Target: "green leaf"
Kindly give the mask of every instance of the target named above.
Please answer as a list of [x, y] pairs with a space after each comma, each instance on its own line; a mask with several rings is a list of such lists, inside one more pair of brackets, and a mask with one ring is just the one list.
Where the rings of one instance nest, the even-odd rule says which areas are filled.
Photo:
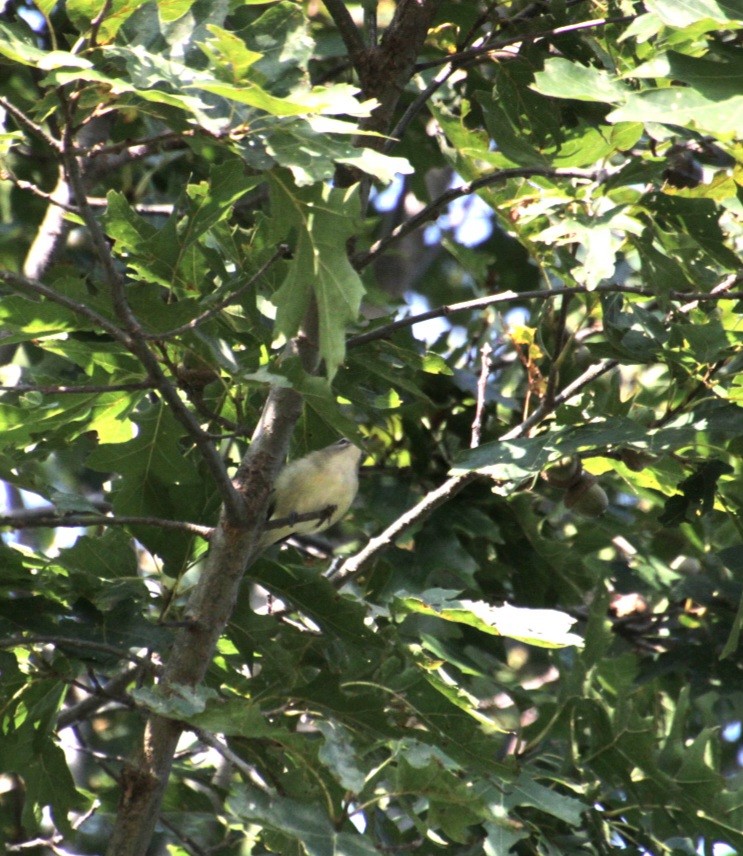
[[288, 853], [290, 846], [295, 846], [307, 856], [378, 856], [378, 850], [368, 838], [358, 833], [339, 832], [334, 829], [322, 805], [302, 802], [282, 797], [271, 797], [255, 788], [240, 786], [233, 789], [228, 800], [228, 806], [231, 812], [242, 820], [257, 824], [280, 835], [284, 843], [281, 852]]
[[529, 772], [525, 770], [520, 775], [518, 779], [507, 788], [507, 794], [505, 802], [506, 807], [512, 809], [516, 807], [525, 805], [534, 807], [540, 811], [557, 817], [574, 827], [580, 826], [583, 821], [583, 815], [587, 807], [583, 802], [546, 787], [533, 779]]
[[545, 165], [549, 162], [542, 154], [533, 148], [518, 129], [514, 128], [507, 113], [497, 102], [491, 93], [481, 91], [476, 94], [478, 103], [483, 110], [486, 126], [490, 135], [497, 145], [497, 150], [514, 163], [528, 165]]
[[[387, 183], [398, 173], [405, 174], [412, 172], [412, 168], [406, 159], [385, 155], [369, 148], [356, 146], [352, 137], [360, 133], [355, 123], [319, 116], [304, 116], [276, 123], [266, 128], [262, 135], [266, 152], [274, 161], [290, 170], [297, 185], [302, 186], [332, 179], [339, 163], [355, 167]], [[255, 139], [250, 139], [251, 146], [255, 146]]]
[[728, 335], [722, 324], [715, 318], [698, 324], [682, 324], [674, 325], [672, 329], [669, 344], [677, 348], [683, 353], [690, 354], [701, 363], [714, 364], [732, 350], [732, 344], [728, 339]]
[[467, 625], [490, 635], [504, 636], [540, 647], [553, 648], [583, 645], [583, 639], [568, 630], [575, 624], [575, 619], [558, 610], [520, 608], [509, 605], [493, 606], [484, 602], [453, 598], [454, 593], [443, 590], [429, 590], [418, 596], [398, 595], [395, 601], [398, 609], [404, 613], [417, 613], [434, 616], [443, 620]]
[[325, 632], [333, 634], [353, 645], [368, 649], [378, 648], [381, 643], [365, 624], [366, 612], [363, 605], [348, 596], [340, 595], [332, 584], [313, 569], [300, 566], [287, 567], [278, 563], [263, 560], [251, 572], [252, 578], [289, 602], [293, 603], [308, 617], [320, 626]]
[[678, 3], [673, 0], [648, 0], [646, 7], [668, 26], [681, 28], [689, 26], [699, 21], [710, 20], [722, 26], [727, 26], [736, 23], [743, 27], [743, 4], [738, 0], [725, 0], [725, 2], [716, 2], [716, 0], [686, 0], [682, 3]]
[[550, 58], [544, 64], [544, 69], [534, 75], [533, 89], [544, 95], [561, 98], [567, 98], [585, 101], [595, 101], [611, 103], [622, 103], [630, 91], [627, 86], [602, 70], [572, 62], [562, 58]]
[[614, 110], [606, 117], [608, 121], [616, 123], [625, 122], [663, 123], [673, 125], [689, 127], [695, 130], [725, 137], [743, 134], [743, 96], [738, 94], [721, 101], [712, 99], [691, 88], [678, 86], [671, 86], [660, 90], [655, 89], [629, 95], [623, 105]]
[[80, 329], [80, 318], [72, 311], [50, 303], [39, 303], [23, 297], [9, 295], [4, 297], [0, 305], [0, 319], [8, 336], [3, 336], [3, 341], [18, 342], [58, 335], [60, 333]]
[[508, 853], [515, 844], [527, 837], [527, 830], [519, 828], [520, 824], [514, 820], [509, 827], [508, 821], [505, 817], [501, 823], [485, 823], [484, 827], [487, 833], [487, 837], [483, 844], [483, 856], [500, 856], [504, 853]]
[[179, 441], [181, 430], [169, 409], [162, 405], [150, 409], [136, 420], [139, 427], [138, 436], [125, 443], [102, 444], [87, 458], [87, 465], [104, 472], [118, 472], [141, 481], [154, 477], [164, 484], [181, 484], [198, 481], [200, 476], [184, 456]]
[[158, 715], [174, 719], [187, 719], [203, 712], [209, 702], [217, 698], [216, 690], [203, 686], [195, 688], [182, 685], [169, 684], [167, 693], [158, 687], [142, 687], [133, 689], [130, 693], [138, 705]]
[[151, 53], [139, 44], [130, 48], [112, 45], [107, 47], [107, 54], [112, 60], [118, 58], [126, 64], [128, 76], [110, 76], [97, 69], [83, 69], [75, 72], [55, 71], [49, 74], [45, 80], [48, 85], [75, 83], [86, 81], [106, 87], [116, 97], [133, 96], [152, 105], [161, 105], [182, 111], [189, 118], [194, 117], [201, 127], [216, 133], [223, 129], [227, 120], [221, 115], [215, 115], [209, 104], [197, 97], [183, 94], [183, 90], [192, 82], [197, 79], [209, 82], [212, 78], [184, 64], [169, 59], [156, 53]]
[[48, 16], [56, 4], [53, 0], [35, 0], [35, 4], [42, 13], [43, 15]]
[[110, 529], [101, 536], [84, 536], [78, 539], [73, 546], [61, 552], [58, 560], [61, 565], [71, 571], [82, 573], [90, 573], [91, 568], [95, 568], [96, 576], [103, 579], [136, 578], [137, 574], [136, 556], [131, 538], [120, 530]]
[[45, 51], [37, 47], [28, 30], [18, 25], [0, 22], [0, 56], [5, 56], [8, 60], [44, 70], [63, 68], [90, 69], [93, 64], [86, 58], [62, 50]]
[[671, 497], [667, 500], [664, 511], [659, 519], [665, 526], [676, 526], [682, 522], [692, 520], [709, 513], [713, 510], [718, 481], [722, 476], [733, 472], [733, 468], [725, 462], [713, 459], [705, 462], [699, 466], [693, 474], [679, 484], [682, 494]]
[[195, 0], [168, 0], [168, 3], [162, 3], [158, 5], [158, 13], [163, 24], [170, 23], [177, 21], [185, 16], [188, 11], [195, 5]]
[[[647, 442], [653, 438], [644, 427], [630, 419], [619, 417], [608, 419], [595, 418], [590, 424], [556, 427], [533, 438], [486, 443], [477, 448], [460, 454], [450, 472], [456, 474], [475, 470], [496, 480], [515, 481], [538, 473], [560, 457], [591, 448], [600, 449], [615, 445], [637, 445], [644, 448], [652, 445], [660, 451], [662, 443], [652, 444]], [[664, 442], [669, 443], [678, 442], [677, 439], [663, 436]]]
[[[105, 43], [113, 40], [121, 27], [147, 0], [113, 0], [106, 6], [106, 13], [100, 22], [98, 33], [98, 44]], [[65, 5], [66, 12], [82, 34], [88, 32], [92, 21], [98, 19], [101, 13], [101, 6], [94, 0], [69, 0]], [[173, 5], [172, 1], [169, 5]]]
[[399, 758], [395, 789], [405, 793], [413, 793], [426, 800], [429, 805], [426, 821], [429, 828], [438, 829], [454, 840], [463, 843], [471, 840], [473, 832], [472, 827], [491, 815], [478, 795], [473, 793], [471, 787], [454, 773], [444, 767], [441, 756], [427, 747], [414, 745]]
[[26, 822], [31, 821], [30, 828], [35, 828], [31, 820], [32, 812], [42, 807], [49, 807], [56, 827], [67, 834], [73, 834], [68, 815], [74, 810], [82, 811], [88, 807], [88, 800], [77, 790], [62, 749], [51, 741], [45, 741], [40, 745], [40, 750], [26, 768], [18, 772], [22, 773], [26, 794], [23, 817]]
[[219, 81], [200, 80], [190, 84], [187, 88], [208, 92], [222, 97], [228, 100], [261, 110], [274, 116], [292, 116], [301, 115], [309, 112], [307, 105], [286, 99], [273, 96], [255, 83], [246, 83], [242, 85], [237, 85]]
[[329, 722], [318, 722], [317, 726], [324, 738], [324, 742], [318, 752], [318, 758], [332, 773], [341, 786], [346, 790], [356, 794], [361, 792], [367, 779], [364, 772], [355, 762], [355, 755], [350, 732], [340, 724]]
[[236, 35], [216, 25], [208, 24], [207, 29], [213, 37], [204, 43], [198, 44], [214, 64], [223, 66], [232, 80], [242, 80], [247, 70], [264, 55], [256, 51], [249, 50], [243, 41]]
[[325, 361], [328, 377], [332, 378], [345, 356], [345, 331], [348, 324], [356, 319], [364, 289], [359, 276], [350, 263], [346, 249], [346, 240], [353, 232], [355, 219], [358, 215], [358, 197], [356, 189], [316, 187], [297, 191], [279, 174], [273, 174], [271, 188], [274, 216], [285, 228], [292, 227], [297, 235], [293, 257], [285, 280], [272, 299], [277, 308], [276, 326], [278, 331], [291, 338], [297, 332], [314, 298], [317, 305], [320, 357]]

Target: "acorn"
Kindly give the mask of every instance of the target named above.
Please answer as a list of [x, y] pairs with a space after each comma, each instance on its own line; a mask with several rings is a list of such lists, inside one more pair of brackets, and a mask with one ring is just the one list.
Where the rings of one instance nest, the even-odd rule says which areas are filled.
[[560, 489], [568, 489], [579, 480], [582, 470], [581, 460], [577, 455], [563, 457], [542, 473], [543, 477], [547, 480], [550, 485]]
[[652, 455], [630, 448], [623, 448], [619, 450], [620, 460], [631, 470], [638, 473], [655, 460]]
[[594, 362], [590, 350], [585, 345], [581, 344], [575, 347], [573, 354], [573, 365], [581, 372], [589, 368]]
[[595, 476], [587, 473], [582, 473], [577, 481], [568, 489], [564, 499], [564, 503], [566, 507], [587, 517], [598, 517], [605, 513], [609, 505], [608, 496], [601, 486]]
[[215, 370], [203, 361], [197, 361], [191, 360], [189, 364], [185, 361], [178, 363], [175, 370], [176, 377], [180, 386], [187, 391], [201, 392], [210, 383], [219, 378], [219, 376]]
[[676, 572], [683, 575], [691, 575], [698, 574], [702, 569], [702, 564], [697, 558], [680, 555], [671, 563], [670, 568]]

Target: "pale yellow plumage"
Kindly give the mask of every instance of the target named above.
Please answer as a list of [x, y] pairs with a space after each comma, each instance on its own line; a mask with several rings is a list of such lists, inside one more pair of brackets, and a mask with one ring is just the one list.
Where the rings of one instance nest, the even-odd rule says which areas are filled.
[[266, 547], [292, 534], [314, 534], [328, 528], [336, 522], [349, 510], [358, 490], [358, 468], [364, 453], [345, 438], [336, 443], [287, 464], [277, 477], [274, 489], [274, 505], [270, 519], [275, 520], [322, 511], [333, 505], [334, 511], [325, 518], [299, 522], [276, 529], [266, 530], [261, 540], [261, 547]]

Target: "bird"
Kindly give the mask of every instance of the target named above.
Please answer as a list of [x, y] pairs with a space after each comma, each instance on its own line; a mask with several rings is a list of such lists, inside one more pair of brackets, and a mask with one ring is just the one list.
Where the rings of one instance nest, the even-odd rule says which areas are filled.
[[364, 452], [345, 437], [332, 444], [290, 462], [278, 473], [275, 483], [267, 522], [284, 521], [283, 525], [265, 529], [260, 542], [261, 548], [265, 548], [284, 539], [293, 534], [315, 534], [329, 528], [346, 514], [357, 494], [359, 485], [358, 472]]

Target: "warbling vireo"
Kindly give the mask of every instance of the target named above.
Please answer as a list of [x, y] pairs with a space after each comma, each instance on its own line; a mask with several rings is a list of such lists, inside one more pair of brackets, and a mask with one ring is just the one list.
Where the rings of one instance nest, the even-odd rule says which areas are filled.
[[[289, 463], [280, 472], [276, 480], [269, 520], [288, 519], [287, 525], [266, 530], [261, 539], [261, 547], [264, 548], [283, 539], [292, 534], [315, 534], [328, 528], [340, 519], [349, 509], [358, 491], [358, 469], [364, 453], [347, 439], [343, 438], [328, 446]], [[291, 522], [292, 517], [314, 513], [319, 516], [311, 520]]]

